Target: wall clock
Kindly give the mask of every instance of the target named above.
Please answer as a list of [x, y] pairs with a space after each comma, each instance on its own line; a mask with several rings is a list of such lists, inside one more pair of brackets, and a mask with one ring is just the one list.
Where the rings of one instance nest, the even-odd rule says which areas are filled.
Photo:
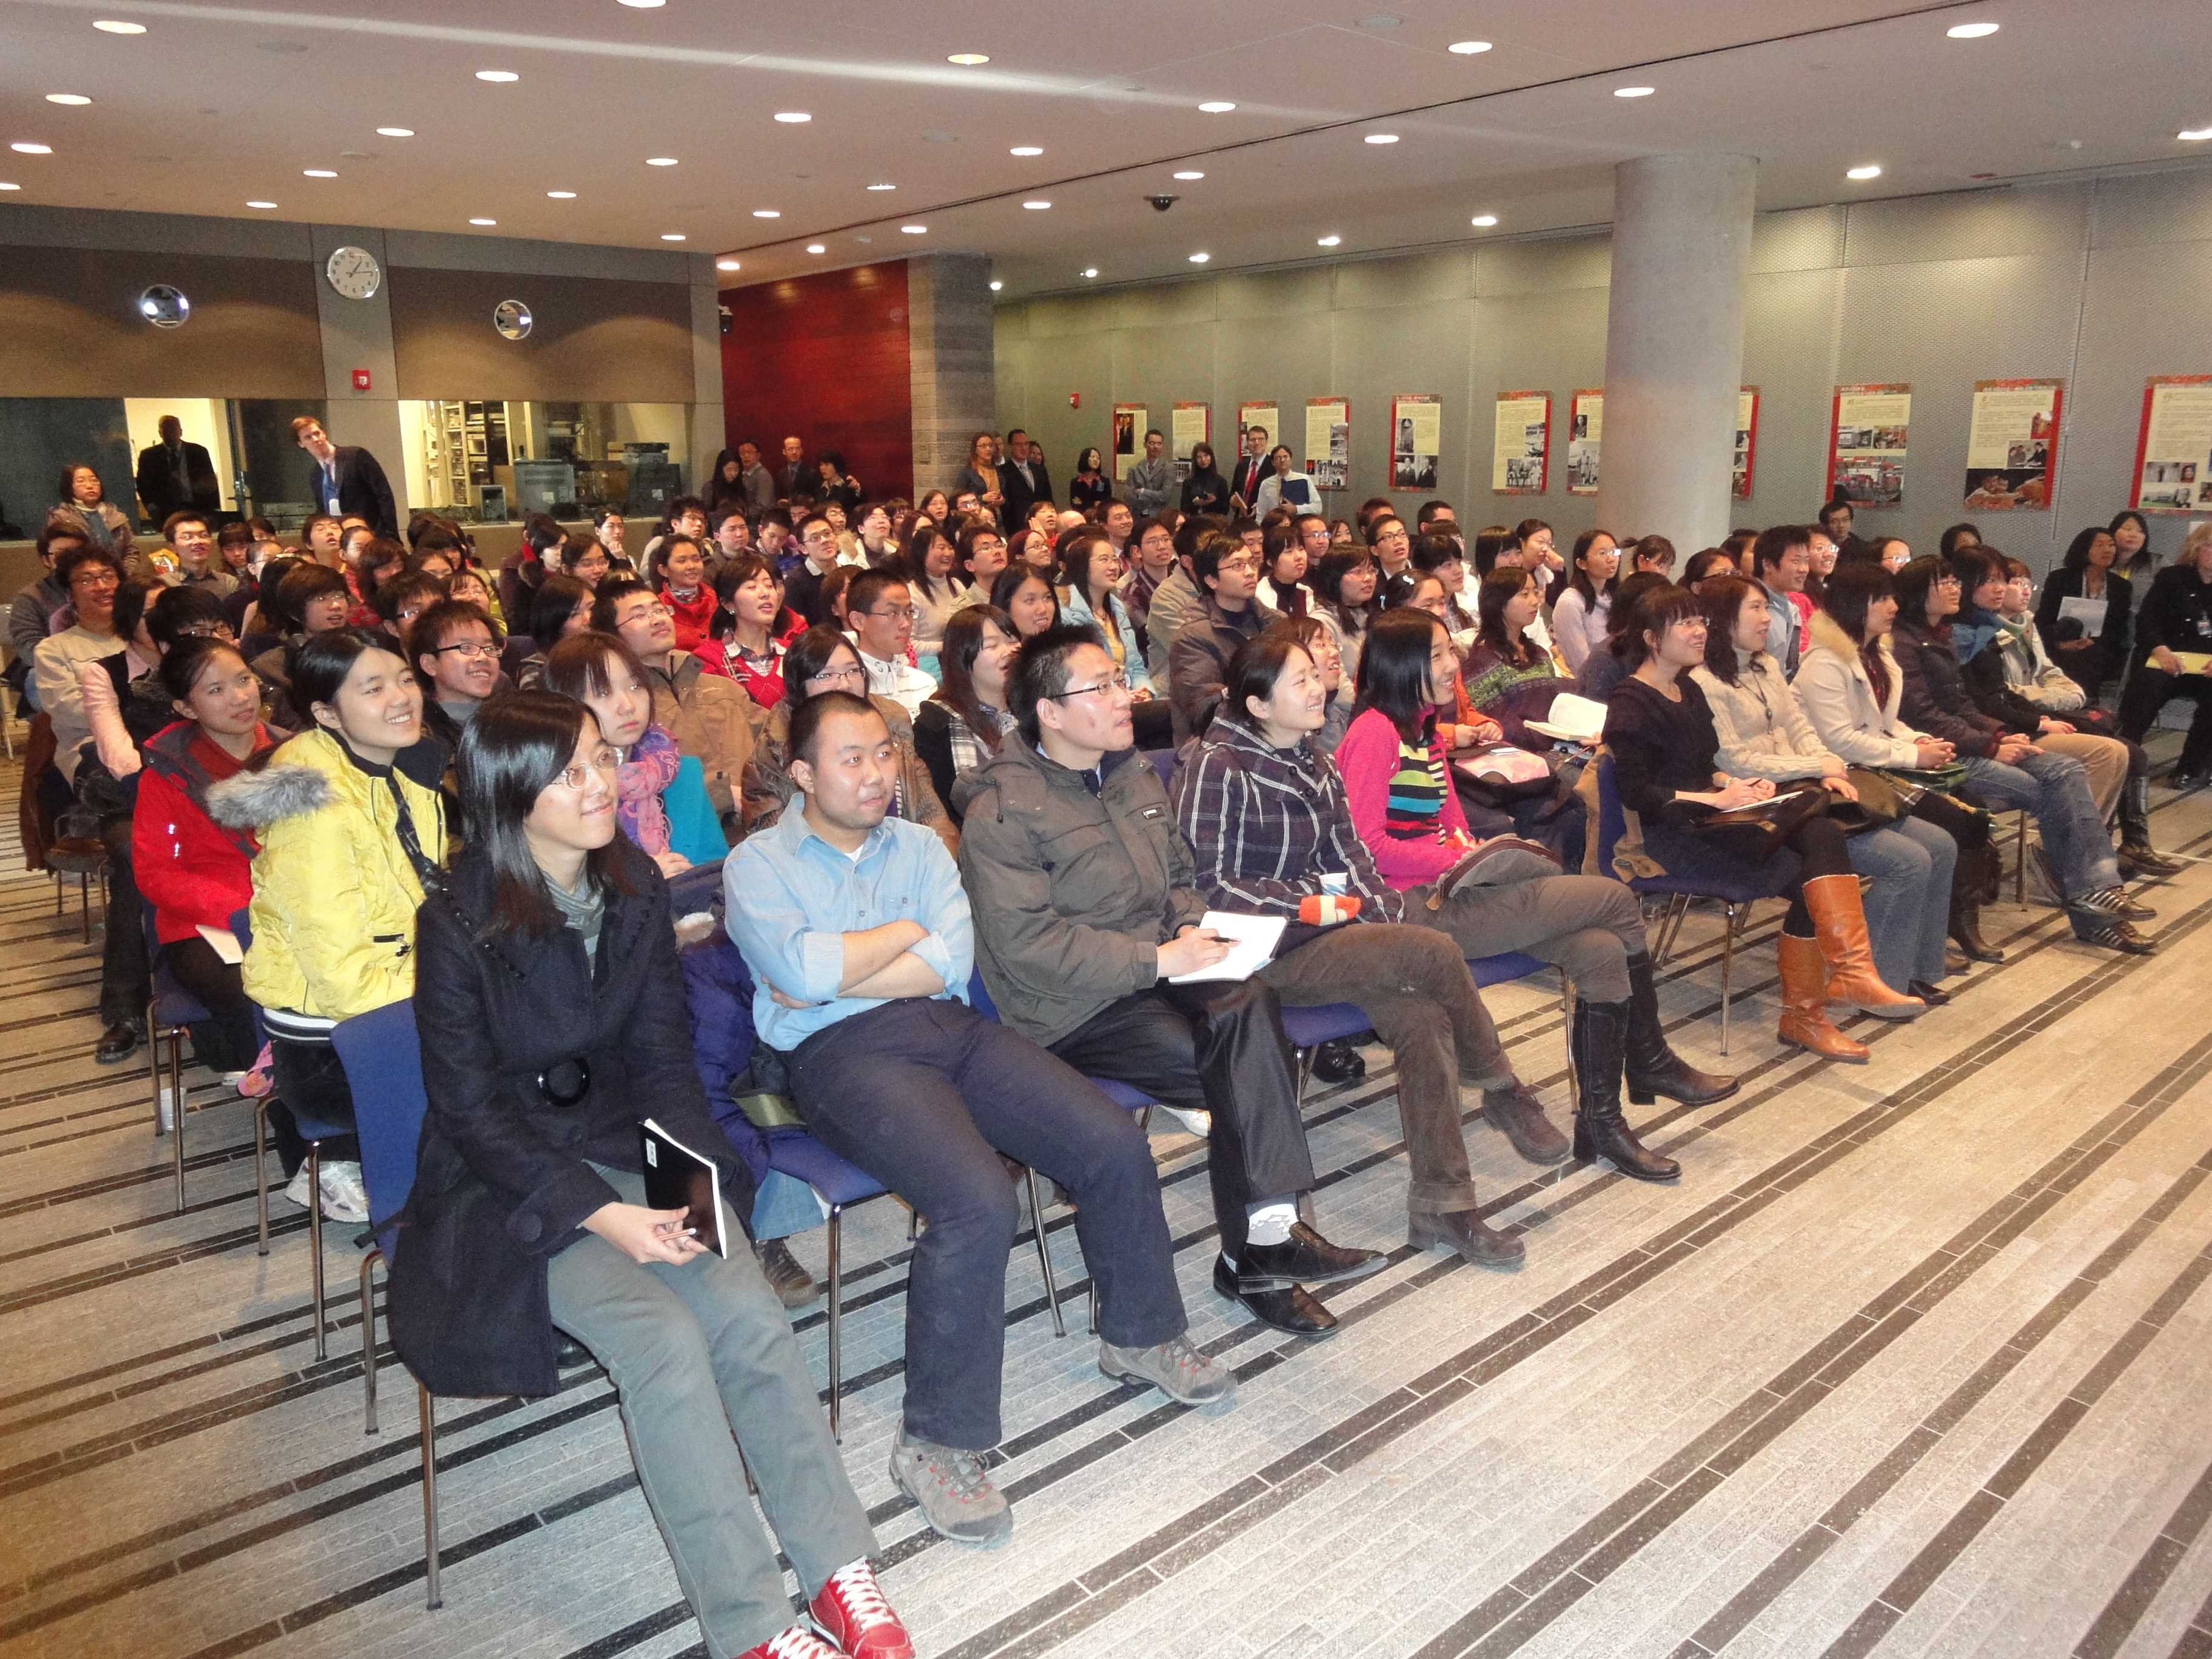
[[326, 262], [325, 275], [331, 287], [340, 295], [355, 300], [368, 300], [377, 292], [381, 282], [381, 269], [374, 256], [359, 246], [347, 246], [335, 249]]

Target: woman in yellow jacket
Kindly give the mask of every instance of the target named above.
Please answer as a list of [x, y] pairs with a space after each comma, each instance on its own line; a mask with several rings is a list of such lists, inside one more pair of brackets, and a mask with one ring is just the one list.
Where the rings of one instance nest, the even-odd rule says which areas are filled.
[[[292, 651], [290, 694], [303, 732], [273, 751], [265, 767], [236, 775], [210, 791], [210, 812], [221, 823], [256, 832], [251, 944], [242, 969], [244, 988], [264, 1012], [278, 1098], [325, 1122], [351, 1123], [353, 1103], [328, 1033], [337, 1022], [413, 994], [415, 915], [447, 846], [443, 808], [434, 785], [410, 775], [406, 754], [422, 739], [422, 695], [411, 670], [387, 636], [349, 629], [307, 637]], [[367, 1218], [356, 1147], [325, 1140], [320, 1175], [324, 1213], [339, 1221]], [[282, 1158], [294, 1181], [286, 1195], [305, 1206], [304, 1146], [285, 1113], [271, 1112]], [[426, 769], [434, 781], [441, 756]]]

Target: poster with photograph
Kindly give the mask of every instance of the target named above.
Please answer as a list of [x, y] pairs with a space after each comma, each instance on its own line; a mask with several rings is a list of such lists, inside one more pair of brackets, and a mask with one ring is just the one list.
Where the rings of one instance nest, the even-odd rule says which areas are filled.
[[1191, 453], [1194, 446], [1203, 443], [1211, 446], [1210, 405], [1201, 402], [1177, 402], [1172, 404], [1169, 447], [1177, 480], [1187, 480], [1191, 471]]
[[1305, 410], [1305, 469], [1322, 489], [1341, 490], [1349, 488], [1349, 402], [1337, 398], [1309, 398]]
[[2140, 427], [2132, 505], [2145, 514], [2177, 514], [2212, 511], [2212, 375], [2154, 376], [2147, 382]]
[[1885, 508], [1901, 505], [1908, 442], [1911, 397], [1910, 383], [1838, 386], [1833, 395], [1826, 499], [1844, 496], [1857, 508]]
[[1432, 494], [1437, 489], [1441, 446], [1441, 398], [1434, 394], [1399, 394], [1392, 400], [1390, 481], [1391, 489]]
[[1577, 390], [1571, 394], [1570, 433], [1566, 462], [1567, 486], [1570, 494], [1592, 495], [1598, 494], [1603, 402], [1602, 389]]
[[1758, 386], [1747, 386], [1740, 387], [1733, 460], [1732, 495], [1738, 500], [1748, 499], [1752, 492], [1755, 461], [1759, 394]]
[[1143, 458], [1143, 435], [1149, 424], [1148, 411], [1145, 405], [1118, 404], [1114, 406], [1112, 439], [1109, 458], [1112, 477], [1117, 483], [1124, 480], [1130, 467]]
[[2057, 467], [2063, 380], [2020, 379], [1976, 382], [1972, 405], [1963, 501], [1976, 512], [2049, 509]]
[[1551, 394], [1546, 391], [1516, 390], [1500, 392], [1497, 397], [1493, 447], [1492, 488], [1494, 494], [1542, 494], [1547, 487], [1551, 410]]

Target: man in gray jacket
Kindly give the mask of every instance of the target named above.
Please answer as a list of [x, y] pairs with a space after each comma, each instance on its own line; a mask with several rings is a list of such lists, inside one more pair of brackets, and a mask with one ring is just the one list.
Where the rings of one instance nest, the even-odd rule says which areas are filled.
[[1297, 1218], [1297, 1199], [1316, 1183], [1299, 1115], [1297, 1071], [1275, 993], [1258, 978], [1176, 983], [1221, 961], [1229, 945], [1200, 924], [1206, 912], [1159, 777], [1133, 746], [1127, 684], [1092, 628], [1064, 625], [1025, 641], [1007, 678], [1017, 731], [969, 787], [959, 860], [975, 921], [977, 966], [1004, 1022], [1087, 1075], [1123, 1081], [1181, 1114], [1208, 1115], [1212, 1191], [1222, 1242], [1214, 1287], [1271, 1326], [1300, 1334], [1326, 1334], [1337, 1322], [1302, 1285], [1358, 1277], [1382, 1265], [1376, 1252], [1339, 1249]]
[[1127, 501], [1138, 519], [1155, 518], [1166, 507], [1176, 489], [1174, 465], [1166, 456], [1164, 435], [1157, 428], [1147, 431], [1145, 436], [1145, 459], [1131, 466], [1123, 481]]

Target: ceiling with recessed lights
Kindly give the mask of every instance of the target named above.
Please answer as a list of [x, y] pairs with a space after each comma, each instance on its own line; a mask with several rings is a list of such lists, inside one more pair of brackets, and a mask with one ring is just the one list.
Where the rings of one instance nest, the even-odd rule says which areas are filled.
[[8, 51], [0, 57], [0, 202], [267, 217], [712, 252], [749, 282], [933, 248], [986, 253], [1004, 296], [1590, 226], [1610, 217], [1613, 166], [1638, 155], [1709, 149], [1757, 155], [1761, 208], [1787, 208], [2195, 157], [2212, 148], [2212, 9], [2201, 0], [1773, 0], [1519, 1], [1125, 0], [1080, 27], [1028, 0], [819, 0], [801, 9], [706, 0], [385, 0], [373, 6], [298, 0], [283, 9], [202, 0], [0, 0]]

